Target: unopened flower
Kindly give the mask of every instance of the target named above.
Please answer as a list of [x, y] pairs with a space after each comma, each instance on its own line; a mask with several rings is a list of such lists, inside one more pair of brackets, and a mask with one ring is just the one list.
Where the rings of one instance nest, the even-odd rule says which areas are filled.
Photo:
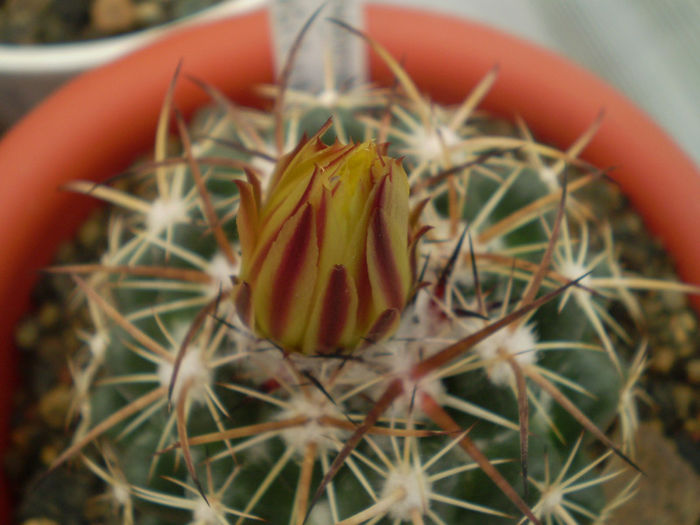
[[409, 188], [406, 174], [398, 160], [388, 157], [385, 146], [370, 142], [326, 145], [320, 140], [331, 122], [310, 139], [301, 141], [297, 148], [279, 161], [264, 197], [255, 176], [250, 172], [248, 182], [239, 181], [240, 207], [237, 220], [242, 256], [236, 302], [241, 318], [259, 335], [270, 339], [287, 351], [296, 351], [308, 354], [326, 353], [351, 349], [365, 339], [373, 340], [386, 336], [396, 328], [415, 281], [414, 245], [418, 235], [408, 206]]

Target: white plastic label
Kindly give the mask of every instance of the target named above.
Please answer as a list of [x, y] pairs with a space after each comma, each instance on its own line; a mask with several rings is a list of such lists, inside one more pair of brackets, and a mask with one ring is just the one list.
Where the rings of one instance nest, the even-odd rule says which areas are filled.
[[290, 79], [290, 87], [320, 94], [324, 89], [324, 71], [327, 61], [326, 54], [330, 60], [337, 89], [366, 82], [366, 49], [362, 39], [333, 23], [328, 19], [338, 19], [358, 29], [363, 29], [363, 0], [277, 0], [272, 2], [273, 34], [277, 73], [279, 74], [287, 61], [291, 47], [302, 28], [316, 10], [322, 6], [319, 15], [313, 22], [305, 36], [295, 60], [292, 75]]

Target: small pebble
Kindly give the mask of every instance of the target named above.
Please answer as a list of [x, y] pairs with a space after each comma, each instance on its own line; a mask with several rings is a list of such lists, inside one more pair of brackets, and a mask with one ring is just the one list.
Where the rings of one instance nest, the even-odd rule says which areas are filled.
[[140, 3], [135, 6], [137, 23], [141, 26], [149, 26], [159, 24], [166, 21], [166, 14], [161, 3], [154, 1], [147, 1]]
[[39, 338], [39, 329], [38, 324], [34, 318], [30, 318], [21, 322], [18, 326], [15, 332], [15, 341], [18, 347], [23, 348], [31, 348], [36, 344]]
[[700, 442], [700, 413], [695, 418], [691, 419], [684, 420], [684, 429], [689, 435], [694, 442]]
[[680, 384], [673, 387], [672, 391], [672, 395], [677, 414], [680, 419], [687, 419], [690, 413], [690, 408], [694, 398], [693, 388], [685, 384]]
[[670, 318], [670, 327], [671, 333], [675, 341], [679, 343], [684, 343], [687, 339], [688, 335], [679, 316], [675, 316]]
[[700, 358], [690, 360], [687, 364], [686, 371], [688, 379], [691, 383], [700, 384]]
[[50, 466], [59, 455], [60, 451], [55, 445], [51, 444], [47, 444], [41, 448], [40, 453], [40, 457], [42, 464], [46, 466]]
[[650, 366], [652, 370], [661, 374], [668, 374], [675, 363], [676, 356], [674, 350], [668, 347], [660, 347], [654, 351]]
[[61, 311], [59, 307], [54, 303], [45, 303], [40, 307], [38, 319], [40, 327], [45, 329], [54, 327], [59, 321], [61, 316]]
[[25, 424], [12, 430], [11, 439], [13, 446], [16, 447], [17, 451], [25, 453], [30, 449], [32, 440], [36, 436], [37, 429], [29, 424]]
[[39, 406], [39, 412], [42, 418], [47, 424], [53, 428], [60, 428], [65, 424], [66, 416], [71, 400], [72, 396], [70, 387], [63, 385], [59, 385], [51, 390], [40, 399]]
[[100, 32], [109, 33], [115, 33], [127, 31], [133, 28], [136, 22], [136, 11], [133, 3], [129, 0], [96, 0], [93, 4], [91, 10], [91, 18], [93, 26]]

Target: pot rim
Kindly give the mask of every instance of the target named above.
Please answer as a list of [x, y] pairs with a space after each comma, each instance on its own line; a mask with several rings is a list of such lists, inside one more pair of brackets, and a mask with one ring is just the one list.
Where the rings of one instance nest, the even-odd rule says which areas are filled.
[[0, 75], [15, 75], [28, 76], [41, 75], [62, 75], [83, 71], [106, 63], [147, 45], [175, 29], [210, 22], [225, 16], [239, 15], [267, 4], [269, 0], [231, 0], [207, 7], [193, 14], [152, 27], [128, 33], [83, 41], [25, 45], [19, 44], [0, 43]]
[[[174, 32], [151, 45], [113, 63], [79, 76], [37, 107], [0, 141], [0, 199], [0, 304], [11, 305], [0, 319], [0, 384], [10, 385], [3, 390], [11, 393], [15, 355], [12, 349], [12, 329], [29, 304], [28, 296], [37, 269], [47, 263], [59, 240], [75, 229], [89, 207], [89, 199], [56, 191], [67, 180], [107, 177], [123, 169], [152, 142], [162, 98], [178, 62], [184, 61], [184, 71], [219, 87], [239, 103], [259, 103], [250, 86], [272, 81], [273, 69], [267, 12], [260, 11]], [[421, 89], [443, 103], [458, 102], [497, 63], [500, 75], [481, 107], [507, 117], [522, 116], [538, 137], [566, 147], [588, 128], [602, 110], [606, 111], [599, 131], [581, 157], [600, 167], [618, 166], [611, 174], [675, 257], [680, 275], [689, 282], [700, 283], [700, 247], [694, 227], [700, 223], [700, 173], [692, 162], [657, 125], [623, 96], [590, 73], [555, 54], [477, 23], [412, 9], [377, 5], [367, 7], [367, 31], [399, 59]], [[207, 100], [205, 94], [184, 78], [177, 86], [177, 106], [187, 115]], [[11, 395], [0, 397], [0, 452], [7, 445]], [[371, 78], [381, 83], [392, 83], [390, 71], [374, 56], [370, 60]], [[6, 492], [0, 479], [0, 515], [7, 514]], [[695, 307], [700, 309], [700, 298], [695, 297]], [[647, 193], [643, 185], [654, 187]]]

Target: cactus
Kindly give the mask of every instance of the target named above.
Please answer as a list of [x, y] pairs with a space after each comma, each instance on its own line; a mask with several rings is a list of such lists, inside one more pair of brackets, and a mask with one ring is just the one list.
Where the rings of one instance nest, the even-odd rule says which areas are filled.
[[[694, 287], [626, 275], [616, 257], [612, 230], [595, 208], [605, 173], [575, 158], [595, 130], [591, 129], [565, 153], [534, 141], [524, 123], [503, 123], [475, 110], [497, 75], [494, 69], [457, 108], [432, 104], [377, 42], [369, 42], [395, 72], [399, 87], [393, 90], [364, 86], [343, 92], [330, 84], [322, 97], [271, 85], [262, 90], [273, 98], [273, 112], [238, 107], [206, 85], [216, 105], [200, 113], [188, 129], [172, 104], [173, 83], [165, 99], [153, 160], [132, 169], [129, 192], [105, 183], [73, 182], [71, 188], [113, 204], [106, 251], [98, 263], [52, 268], [72, 276], [94, 324], [83, 336], [86, 351], [73, 361], [75, 436], [53, 467], [77, 458], [106, 483], [105, 493], [121, 523], [244, 523], [303, 524], [601, 523], [634, 492], [634, 475], [624, 492], [606, 502], [601, 485], [612, 478], [634, 472], [637, 379], [644, 367], [644, 345], [637, 334], [626, 334], [609, 310], [619, 304], [635, 322], [642, 318], [632, 290], [661, 288], [687, 294]], [[170, 121], [178, 125], [180, 152], [167, 155]], [[631, 365], [618, 349], [640, 347]], [[617, 442], [603, 430], [619, 427]], [[615, 454], [625, 461], [611, 467]]]

